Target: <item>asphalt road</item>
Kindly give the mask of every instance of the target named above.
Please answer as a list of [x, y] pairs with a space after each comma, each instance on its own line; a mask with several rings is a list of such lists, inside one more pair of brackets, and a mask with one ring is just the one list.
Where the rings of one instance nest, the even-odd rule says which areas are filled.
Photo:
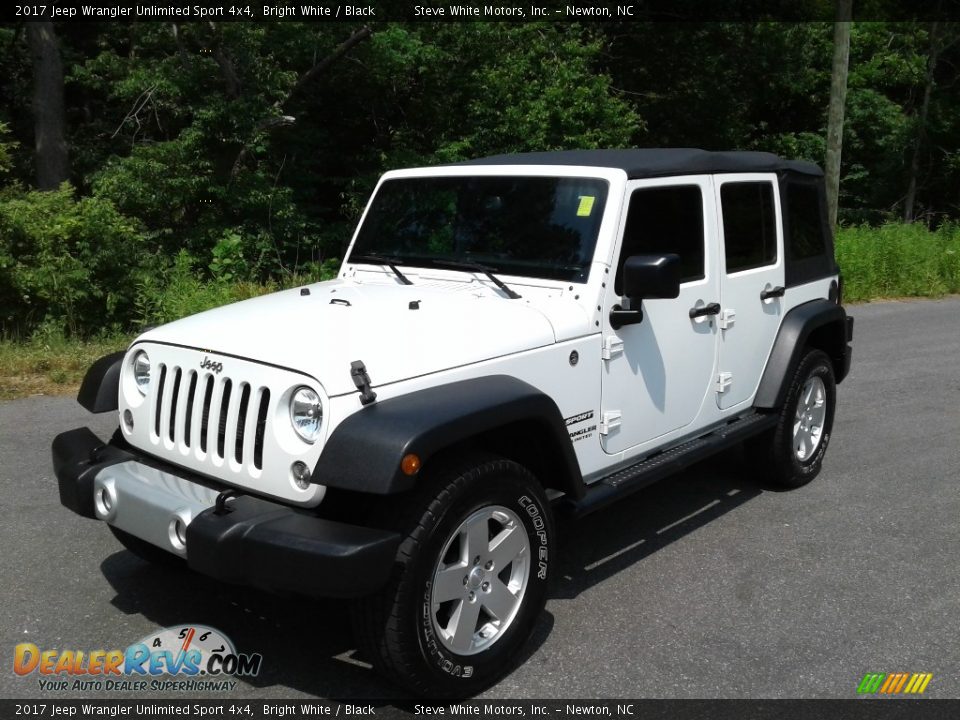
[[[865, 672], [933, 672], [926, 696], [960, 698], [960, 354], [960, 298], [935, 301], [891, 302], [857, 306], [853, 373], [840, 389], [834, 433], [822, 475], [811, 485], [790, 493], [769, 490], [740, 455], [734, 452], [643, 491], [569, 529], [557, 583], [522, 664], [485, 696], [492, 698], [851, 698]], [[221, 628], [243, 652], [262, 652], [265, 661], [260, 676], [240, 683], [228, 698], [396, 697], [401, 693], [378, 678], [355, 654], [343, 603], [281, 598], [221, 585], [198, 576], [147, 566], [122, 549], [102, 524], [77, 517], [59, 505], [48, 453], [53, 434], [87, 423], [106, 436], [114, 419], [88, 416], [72, 399], [40, 397], [0, 404], [0, 678], [0, 698], [126, 697], [128, 693], [43, 692], [35, 675], [20, 678], [12, 672], [13, 646], [30, 641], [45, 649], [121, 649], [158, 628], [194, 622]]]

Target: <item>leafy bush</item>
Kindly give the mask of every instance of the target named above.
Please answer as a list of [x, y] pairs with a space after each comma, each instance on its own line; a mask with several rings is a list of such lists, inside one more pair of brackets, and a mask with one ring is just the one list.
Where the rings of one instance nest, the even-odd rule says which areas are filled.
[[136, 282], [135, 322], [140, 327], [162, 324], [215, 307], [269, 292], [271, 287], [222, 278], [214, 278], [208, 281], [195, 271], [198, 261], [185, 250], [180, 250], [171, 263], [160, 256], [155, 256], [139, 275]]
[[212, 260], [209, 266], [210, 271], [215, 279], [226, 282], [248, 278], [249, 268], [244, 257], [242, 236], [234, 231], [227, 231], [212, 249]]
[[[217, 257], [228, 257], [230, 251], [226, 250], [219, 256], [215, 255], [213, 279], [207, 280], [197, 272], [198, 260], [183, 250], [170, 262], [159, 256], [152, 257], [149, 262], [138, 274], [136, 285], [136, 297], [134, 318], [138, 328], [166, 323], [213, 308], [287, 288], [333, 278], [339, 266], [339, 261], [330, 260], [322, 264], [311, 264], [294, 273], [285, 273], [274, 279], [259, 283], [246, 280], [236, 280], [225, 269], [218, 274]], [[226, 267], [224, 259], [218, 267]]]
[[889, 223], [878, 228], [863, 226], [842, 228], [837, 235], [836, 255], [843, 274], [845, 300], [859, 301], [885, 297], [934, 296], [960, 292], [960, 224], [945, 224], [935, 231], [931, 231], [921, 224]]
[[194, 128], [188, 128], [171, 140], [135, 146], [127, 157], [112, 157], [93, 178], [92, 189], [95, 196], [106, 198], [124, 213], [137, 218], [149, 229], [150, 250], [160, 250], [172, 258], [181, 248], [204, 260], [219, 250], [234, 259], [244, 258], [243, 274], [237, 275], [238, 267], [228, 270], [234, 277], [263, 279], [293, 263], [303, 249], [316, 246], [315, 228], [294, 201], [291, 188], [276, 183], [279, 171], [268, 166], [242, 170], [233, 178], [228, 168], [218, 167], [224, 158], [212, 159], [203, 134]]
[[0, 120], [0, 177], [4, 176], [13, 166], [13, 153], [19, 146], [19, 142], [8, 140], [7, 138], [9, 134], [9, 125]]
[[24, 192], [15, 187], [0, 193], [0, 304], [4, 309], [0, 322], [0, 330], [5, 335], [25, 335], [42, 322], [51, 323], [73, 334], [92, 334], [106, 327], [124, 325], [132, 307], [134, 288], [128, 276], [139, 263], [142, 237], [134, 222], [120, 214], [109, 201], [96, 197], [76, 199], [72, 188], [66, 183], [59, 190], [48, 192]]

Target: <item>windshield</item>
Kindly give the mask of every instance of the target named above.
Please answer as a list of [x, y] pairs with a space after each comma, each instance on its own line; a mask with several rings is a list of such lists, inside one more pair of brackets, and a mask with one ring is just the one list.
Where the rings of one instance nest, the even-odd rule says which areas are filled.
[[605, 180], [590, 178], [515, 176], [473, 176], [469, 177], [429, 177], [386, 180], [380, 187], [360, 229], [351, 255], [382, 255], [407, 265], [439, 266], [444, 259], [482, 265], [495, 273], [586, 283], [609, 186]]

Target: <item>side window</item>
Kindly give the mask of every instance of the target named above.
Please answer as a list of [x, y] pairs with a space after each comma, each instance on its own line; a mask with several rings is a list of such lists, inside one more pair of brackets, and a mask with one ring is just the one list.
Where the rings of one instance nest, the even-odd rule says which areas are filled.
[[795, 183], [787, 184], [786, 200], [788, 211], [788, 226], [789, 236], [788, 240], [790, 251], [788, 257], [795, 261], [826, 254], [826, 244], [820, 206], [819, 193], [814, 185]]
[[720, 191], [724, 233], [726, 268], [728, 274], [775, 263], [777, 258], [775, 213], [774, 208], [773, 185], [769, 182], [732, 182], [723, 184]]
[[632, 255], [674, 253], [680, 255], [681, 283], [705, 278], [703, 202], [701, 187], [693, 185], [636, 189], [631, 195], [621, 251], [615, 278], [615, 292], [622, 295], [622, 268], [626, 258]]

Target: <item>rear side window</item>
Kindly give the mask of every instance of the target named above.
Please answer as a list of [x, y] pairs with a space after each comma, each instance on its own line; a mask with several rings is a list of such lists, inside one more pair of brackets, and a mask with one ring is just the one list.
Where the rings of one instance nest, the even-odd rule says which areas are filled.
[[721, 185], [721, 203], [723, 220], [726, 268], [727, 274], [776, 263], [777, 258], [776, 233], [773, 186], [770, 182], [734, 182]]
[[816, 187], [810, 184], [790, 183], [787, 186], [787, 206], [789, 210], [789, 236], [788, 240], [790, 251], [788, 256], [794, 261], [827, 254], [824, 234], [824, 226], [821, 217], [819, 195]]
[[633, 255], [677, 253], [680, 257], [681, 282], [704, 279], [704, 238], [703, 199], [700, 187], [695, 185], [636, 189], [631, 196], [620, 257], [615, 278], [615, 292], [622, 294], [622, 269], [626, 258]]

